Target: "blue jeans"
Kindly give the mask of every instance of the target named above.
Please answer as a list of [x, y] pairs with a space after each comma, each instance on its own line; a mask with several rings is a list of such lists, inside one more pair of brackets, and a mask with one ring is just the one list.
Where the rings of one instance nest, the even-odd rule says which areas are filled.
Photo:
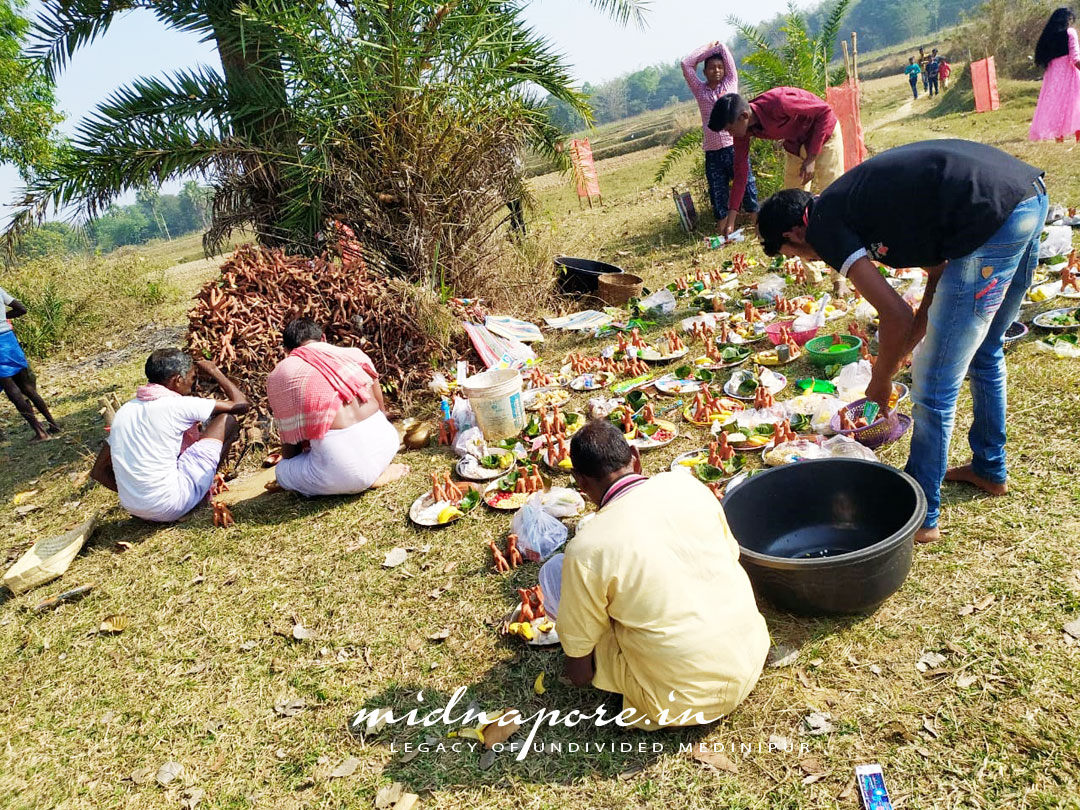
[[[733, 146], [705, 152], [705, 170], [713, 213], [718, 222], [729, 215], [729, 186], [734, 176], [734, 148]], [[745, 212], [752, 213], [758, 211], [758, 204], [756, 182], [752, 169], [748, 169], [748, 176], [741, 209]]]
[[928, 76], [928, 95], [931, 96], [939, 94], [938, 80], [938, 76], [936, 74]]
[[1049, 204], [1040, 182], [1039, 194], [1018, 204], [1008, 219], [988, 241], [968, 255], [948, 262], [941, 275], [929, 310], [926, 336], [915, 352], [912, 371], [913, 433], [906, 471], [919, 482], [927, 497], [926, 529], [937, 525], [940, 512], [940, 489], [947, 467], [949, 444], [954, 425], [957, 397], [966, 374], [970, 379], [974, 420], [968, 437], [973, 456], [973, 471], [987, 481], [1006, 482], [1006, 371], [1002, 338], [1015, 320], [1037, 264], [1039, 243]]
[[910, 86], [913, 94], [913, 98], [918, 99], [918, 94], [917, 83], [918, 81], [917, 76], [911, 76], [909, 80]]

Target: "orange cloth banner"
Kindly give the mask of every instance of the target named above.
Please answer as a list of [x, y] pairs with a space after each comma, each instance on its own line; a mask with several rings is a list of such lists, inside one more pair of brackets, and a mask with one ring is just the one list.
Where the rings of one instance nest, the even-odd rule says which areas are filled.
[[598, 181], [598, 177], [593, 158], [591, 146], [587, 138], [570, 140], [570, 151], [579, 200], [588, 199], [591, 206], [592, 196], [601, 197]]
[[848, 171], [866, 159], [867, 155], [861, 119], [859, 89], [857, 81], [850, 79], [841, 86], [827, 88], [826, 100], [832, 108], [839, 121], [844, 141], [844, 170]]
[[995, 58], [991, 56], [983, 60], [972, 62], [970, 66], [974, 91], [976, 111], [978, 113], [1000, 109], [1000, 103], [997, 86]]

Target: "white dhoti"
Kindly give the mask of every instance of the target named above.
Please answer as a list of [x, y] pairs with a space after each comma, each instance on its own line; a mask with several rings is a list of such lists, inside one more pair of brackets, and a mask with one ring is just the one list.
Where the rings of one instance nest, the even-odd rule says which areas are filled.
[[276, 480], [281, 487], [307, 496], [353, 494], [367, 490], [390, 465], [400, 445], [400, 439], [396, 430], [390, 423], [383, 412], [379, 411], [366, 419], [347, 428], [329, 431], [324, 438], [311, 441], [309, 450], [289, 459], [284, 459], [276, 465]]

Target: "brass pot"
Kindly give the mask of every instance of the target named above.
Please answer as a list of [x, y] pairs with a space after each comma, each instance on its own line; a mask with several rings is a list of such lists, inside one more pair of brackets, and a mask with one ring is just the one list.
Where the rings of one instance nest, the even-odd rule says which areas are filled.
[[406, 448], [410, 450], [416, 450], [426, 447], [430, 443], [431, 435], [431, 429], [429, 425], [412, 419], [413, 423], [407, 427], [406, 426], [403, 438], [403, 442]]

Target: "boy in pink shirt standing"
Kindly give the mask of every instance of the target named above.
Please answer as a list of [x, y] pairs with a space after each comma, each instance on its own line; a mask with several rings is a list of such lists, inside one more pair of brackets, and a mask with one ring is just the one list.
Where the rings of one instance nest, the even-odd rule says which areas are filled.
[[[698, 103], [703, 125], [703, 148], [705, 152], [705, 168], [710, 198], [719, 233], [729, 214], [729, 185], [734, 177], [734, 150], [732, 138], [726, 131], [713, 131], [708, 126], [709, 118], [718, 99], [726, 94], [738, 92], [738, 77], [733, 57], [729, 49], [717, 40], [699, 48], [682, 60], [681, 65], [685, 81]], [[749, 171], [744, 194], [740, 200], [742, 210], [753, 214], [758, 210], [757, 189], [753, 174]], [[697, 73], [697, 65], [704, 61], [704, 83]]]

